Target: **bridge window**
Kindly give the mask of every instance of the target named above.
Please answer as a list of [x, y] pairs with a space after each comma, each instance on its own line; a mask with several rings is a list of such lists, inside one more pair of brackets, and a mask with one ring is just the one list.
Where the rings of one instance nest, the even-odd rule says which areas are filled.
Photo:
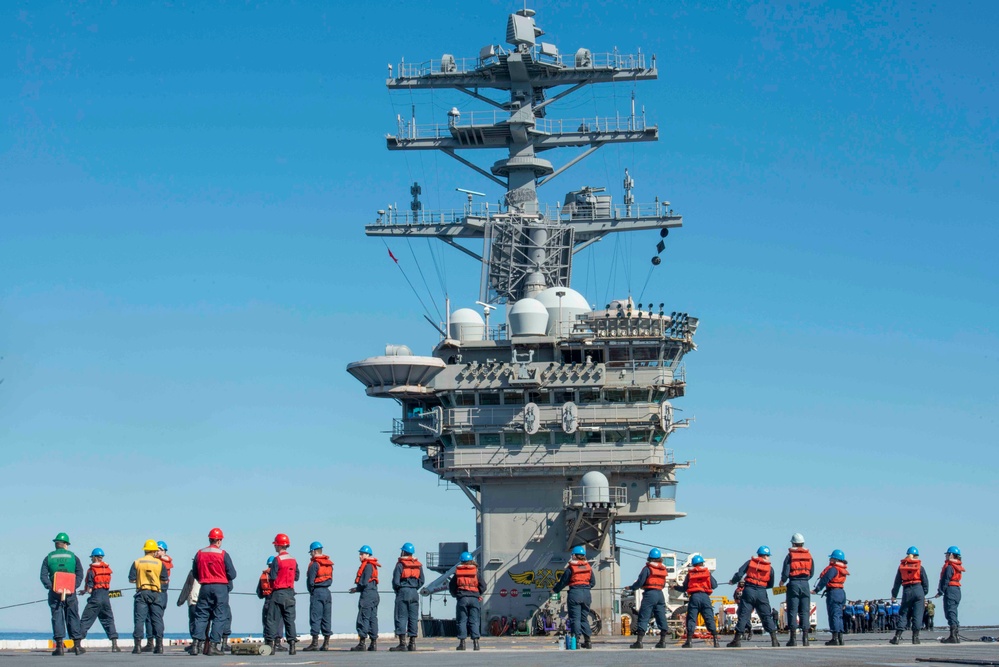
[[479, 405], [481, 406], [500, 405], [500, 394], [497, 392], [479, 392]]
[[472, 392], [459, 392], [455, 394], [455, 402], [456, 406], [462, 407], [475, 406], [475, 394]]
[[500, 433], [485, 433], [483, 434], [479, 434], [479, 446], [500, 446]]
[[525, 433], [505, 433], [503, 436], [505, 445], [511, 447], [519, 447], [524, 445], [525, 439]]
[[453, 435], [455, 446], [475, 446], [475, 438], [474, 434], [468, 433], [461, 433]]
[[520, 391], [507, 391], [503, 393], [503, 403], [506, 405], [524, 405], [524, 394]]

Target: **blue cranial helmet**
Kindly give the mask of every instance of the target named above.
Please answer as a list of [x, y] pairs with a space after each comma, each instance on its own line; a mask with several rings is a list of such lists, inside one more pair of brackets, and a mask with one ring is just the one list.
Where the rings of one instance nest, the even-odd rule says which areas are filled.
[[771, 556], [771, 551], [769, 547], [765, 545], [763, 545], [758, 548], [757, 553], [758, 556]]
[[415, 553], [415, 546], [411, 543], [407, 542], [402, 545], [401, 550], [403, 552], [411, 555]]
[[585, 548], [581, 545], [574, 547], [571, 551], [572, 555], [577, 556], [586, 556]]
[[919, 550], [914, 546], [910, 546], [907, 550], [907, 555], [918, 556], [919, 556]]
[[311, 551], [324, 548], [322, 543], [318, 541], [315, 541], [311, 543], [309, 547], [309, 551]]
[[371, 547], [368, 545], [361, 545], [363, 546], [359, 549], [359, 553], [367, 555], [373, 555], [373, 551]]
[[100, 548], [94, 548], [91, 553], [91, 557], [103, 557], [105, 556], [105, 552]]
[[656, 559], [660, 559], [662, 556], [660, 549], [656, 548], [652, 548], [649, 553], [648, 558], [650, 560]]
[[469, 562], [473, 560], [473, 555], [467, 551], [463, 551], [460, 556], [460, 562], [464, 563]]
[[693, 556], [691, 560], [691, 564], [695, 566], [704, 564], [704, 557], [699, 554]]

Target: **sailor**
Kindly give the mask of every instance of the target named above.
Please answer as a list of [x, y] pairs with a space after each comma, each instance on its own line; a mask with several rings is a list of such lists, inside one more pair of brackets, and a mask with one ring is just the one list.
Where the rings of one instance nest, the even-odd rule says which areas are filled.
[[957, 546], [950, 546], [945, 553], [945, 561], [942, 568], [936, 596], [944, 596], [944, 612], [950, 633], [948, 637], [942, 640], [942, 643], [960, 644], [959, 633], [958, 607], [961, 600], [961, 581], [964, 570], [961, 552]]
[[880, 633], [885, 631], [886, 612], [886, 605], [884, 600], [878, 600], [876, 604], [876, 627], [878, 632]]
[[647, 634], [652, 617], [654, 616], [660, 633], [656, 648], [666, 648], [666, 632], [667, 624], [666, 619], [665, 598], [663, 592], [666, 583], [667, 569], [663, 564], [661, 551], [657, 548], [652, 548], [649, 553], [646, 564], [640, 572], [637, 579], [627, 590], [635, 591], [641, 588], [643, 592], [636, 628], [636, 641], [628, 647], [636, 650], [643, 648], [643, 638]]
[[571, 635], [577, 637], [582, 634], [583, 641], [579, 644], [580, 648], [591, 649], [591, 629], [589, 620], [591, 600], [591, 590], [595, 584], [592, 568], [586, 558], [585, 548], [581, 545], [576, 545], [571, 552], [572, 556], [559, 582], [553, 587], [552, 592], [556, 594], [568, 586], [567, 603]]
[[[307, 588], [310, 595], [310, 631], [312, 639], [311, 643], [302, 650], [307, 651], [328, 651], [331, 632], [331, 622], [332, 602], [330, 590], [333, 576], [333, 563], [329, 557], [323, 554], [323, 544], [315, 540], [309, 547], [310, 563], [307, 572]], [[321, 647], [317, 644], [320, 632], [323, 636], [323, 642]]]
[[923, 621], [922, 625], [923, 629], [928, 631], [933, 630], [935, 610], [935, 605], [932, 599], [927, 600], [924, 608]]
[[[169, 576], [173, 566], [172, 558], [167, 553], [168, 549], [167, 544], [161, 540], [156, 542], [159, 548], [156, 555], [164, 564], [167, 570], [167, 576], [168, 580], [161, 592], [163, 611], [167, 608], [168, 598]], [[150, 614], [146, 619], [145, 628], [145, 635], [147, 639], [147, 644], [141, 648], [142, 652], [149, 652], [153, 650], [153, 640], [154, 634], [152, 628], [152, 618]]]
[[821, 572], [820, 577], [812, 593], [817, 594], [825, 588], [827, 615], [829, 621], [832, 638], [824, 644], [828, 646], [843, 646], [844, 616], [843, 610], [846, 600], [844, 586], [846, 578], [849, 574], [847, 567], [847, 563], [843, 550], [836, 549], [829, 555], [829, 565]]
[[396, 594], [394, 615], [395, 629], [399, 642], [397, 646], [390, 648], [390, 651], [415, 651], [419, 612], [419, 590], [425, 582], [423, 566], [415, 556], [415, 546], [408, 542], [402, 545], [400, 555], [393, 573], [392, 586]]
[[296, 615], [294, 583], [299, 580], [300, 572], [296, 559], [288, 553], [287, 549], [290, 545], [290, 539], [286, 534], [280, 533], [274, 537], [273, 545], [277, 553], [274, 561], [270, 564], [269, 576], [272, 592], [270, 600], [271, 627], [276, 631], [280, 631], [283, 620], [284, 634], [287, 640], [289, 655], [296, 655], [297, 632], [295, 627]]
[[477, 566], [471, 553], [467, 551], [461, 553], [455, 572], [449, 583], [449, 593], [457, 599], [456, 612], [457, 635], [459, 643], [455, 650], [465, 651], [466, 637], [471, 636], [473, 644], [473, 650], [480, 650], [479, 642], [480, 636], [480, 613], [482, 596], [486, 589], [485, 583], [479, 575]]
[[378, 569], [381, 565], [374, 556], [371, 547], [364, 544], [359, 550], [359, 558], [360, 564], [355, 579], [355, 585], [347, 592], [352, 593], [359, 593], [358, 610], [356, 625], [359, 642], [351, 651], [365, 651], [365, 639], [370, 638], [370, 644], [367, 648], [368, 651], [376, 651], [378, 632], [377, 610], [380, 598], [377, 588], [378, 580]]
[[99, 620], [107, 636], [111, 641], [111, 652], [120, 652], [117, 642], [118, 636], [115, 625], [114, 617], [109, 597], [109, 593], [112, 571], [108, 564], [104, 562], [105, 552], [100, 548], [94, 548], [91, 554], [91, 563], [85, 575], [84, 588], [80, 593], [90, 595], [81, 617], [81, 635], [84, 639], [95, 621]]
[[738, 607], [738, 618], [735, 637], [727, 646], [732, 647], [741, 647], [741, 635], [750, 627], [751, 615], [754, 610], [758, 613], [765, 631], [769, 633], [772, 647], [780, 647], [767, 593], [767, 589], [772, 587], [774, 582], [774, 573], [770, 560], [771, 550], [765, 545], [758, 548], [757, 555], [742, 565], [732, 578], [729, 584], [736, 584], [742, 580], [746, 583]]
[[893, 596], [890, 607], [891, 615], [891, 628], [893, 631], [898, 629], [899, 625], [900, 605], [898, 600]]
[[274, 628], [271, 622], [271, 596], [273, 591], [269, 575], [271, 566], [275, 559], [275, 555], [267, 558], [267, 566], [262, 572], [258, 579], [256, 590], [256, 594], [259, 599], [263, 600], [262, 615], [262, 627], [265, 644], [271, 645], [273, 649], [278, 638], [281, 632]]
[[928, 576], [919, 559], [919, 551], [915, 546], [911, 546], [907, 551], [898, 568], [892, 589], [892, 597], [896, 598], [900, 588], [902, 589], [899, 624], [896, 628], [895, 634], [889, 643], [896, 645], [900, 643], [900, 639], [904, 630], [911, 626], [913, 644], [920, 644], [919, 635], [925, 600], [925, 596], [929, 591]]
[[804, 546], [804, 536], [800, 533], [795, 533], [791, 539], [791, 547], [784, 561], [779, 585], [783, 587], [787, 583], [786, 599], [787, 621], [789, 632], [789, 639], [786, 645], [790, 647], [796, 646], [796, 633], [798, 628], [802, 628], [802, 646], [808, 646], [808, 632], [810, 628], [810, 604], [809, 581], [814, 574], [814, 566], [811, 554]]
[[151, 637], [155, 644], [153, 654], [163, 654], [163, 633], [164, 633], [162, 588], [168, 581], [169, 573], [164, 563], [155, 555], [161, 550], [155, 540], [147, 540], [143, 546], [144, 556], [132, 563], [127, 580], [136, 585], [136, 593], [134, 599], [134, 645], [132, 653], [137, 654], [141, 652], [142, 637], [147, 618], [151, 618]]
[[[67, 632], [74, 641], [74, 651], [78, 656], [85, 652], [82, 643], [83, 634], [80, 624], [76, 591], [84, 582], [84, 570], [78, 557], [66, 548], [71, 545], [68, 535], [61, 531], [53, 540], [55, 549], [46, 556], [42, 563], [40, 571], [40, 582], [49, 592], [48, 597], [55, 648], [52, 655], [59, 656], [64, 654], [63, 641]], [[74, 574], [74, 584], [72, 588], [67, 587], [64, 592], [56, 593], [53, 589], [57, 572]]]
[[[686, 630], [686, 639], [681, 648], [692, 648], [692, 638], [696, 630], [698, 614], [703, 616], [706, 628], [712, 636], [713, 647], [718, 648], [717, 631], [715, 623], [713, 604], [710, 597], [717, 584], [715, 578], [704, 564], [704, 559], [699, 553], [691, 557], [691, 565], [682, 584], [673, 589], [688, 595]], [[664, 621], [661, 627], [664, 631], [666, 626]], [[665, 645], [665, 640], [661, 639], [659, 643]], [[657, 623], [661, 622], [657, 617]]]
[[[222, 530], [214, 527], [209, 533], [210, 545], [198, 551], [193, 559], [192, 572], [197, 582], [201, 585], [195, 610], [194, 642], [191, 654], [196, 655], [201, 651], [205, 655], [222, 655], [222, 636], [228, 632], [231, 615], [229, 604], [229, 591], [237, 574], [228, 553], [221, 548], [221, 543], [224, 538]], [[208, 626], [211, 619], [211, 635], [207, 634]]]

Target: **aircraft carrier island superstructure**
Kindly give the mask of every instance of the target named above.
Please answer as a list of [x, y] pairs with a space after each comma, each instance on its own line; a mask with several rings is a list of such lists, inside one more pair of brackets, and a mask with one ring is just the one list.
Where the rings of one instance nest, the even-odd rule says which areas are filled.
[[[446, 123], [426, 127], [400, 118], [398, 135], [387, 137], [389, 150], [438, 150], [501, 186], [506, 196], [499, 205], [469, 203], [456, 212], [424, 212], [416, 196], [410, 211], [388, 209], [364, 229], [371, 236], [438, 238], [482, 263], [480, 294], [486, 317], [470, 307], [447, 312], [433, 356], [416, 356], [404, 345], [387, 345], [385, 354], [349, 364], [348, 371], [365, 385], [369, 396], [397, 399], [403, 412], [393, 425], [391, 442], [423, 450], [423, 468], [461, 489], [477, 511], [474, 551], [488, 586], [482, 612], [484, 625], [497, 617], [527, 619], [546, 601], [575, 545], [584, 545], [596, 576], [592, 607], [605, 634], [621, 613], [617, 601], [622, 582], [614, 526], [626, 522], [655, 523], [685, 516], [675, 507], [676, 469], [685, 467], [665, 445], [670, 434], [688, 423], [675, 417], [671, 401], [685, 394], [684, 355], [693, 349], [697, 319], [655, 303], [636, 303], [629, 296], [595, 308], [570, 285], [573, 255], [614, 232], [660, 229], [659, 253], [669, 229], [682, 225], [667, 203], [635, 204], [630, 175], [624, 174], [624, 203], [616, 206], [600, 187], [571, 191], [557, 207], [539, 205], [537, 189], [605, 144], [658, 140], [658, 130], [633, 109], [622, 118], [551, 119], [548, 113], [554, 103], [590, 85], [656, 79], [655, 57], [595, 52], [582, 48], [567, 56], [545, 41], [530, 9], [508, 16], [505, 46], [486, 45], [475, 59], [450, 56], [421, 64], [401, 63], [386, 83], [391, 90], [450, 89], [465, 93], [495, 110], [464, 114], [452, 108]], [[441, 590], [458, 553], [443, 546], [428, 564], [443, 575], [423, 592]], [[486, 170], [465, 156], [475, 149], [501, 149], [507, 153]], [[563, 146], [583, 149], [558, 167], [540, 155]], [[495, 303], [505, 305], [505, 321], [495, 327], [487, 324]]]

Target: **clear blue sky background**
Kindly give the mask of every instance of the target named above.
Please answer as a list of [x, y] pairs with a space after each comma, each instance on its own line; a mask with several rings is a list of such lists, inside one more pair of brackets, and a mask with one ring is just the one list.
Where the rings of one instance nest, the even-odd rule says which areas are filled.
[[[439, 540], [473, 540], [473, 515], [464, 496], [419, 469], [419, 453], [392, 447], [385, 434], [398, 408], [366, 397], [344, 366], [398, 342], [427, 353], [437, 338], [381, 242], [362, 233], [378, 208], [407, 203], [409, 183], [421, 181], [427, 209], [462, 205], [455, 187], [483, 188], [495, 201], [499, 189], [441, 155], [388, 153], [383, 138], [415, 103], [419, 122], [445, 122], [448, 107], [483, 108], [467, 97], [386, 93], [386, 64], [476, 53], [483, 44], [501, 42], [512, 3], [182, 3], [8, 4], [2, 9], [0, 169], [0, 439], [2, 451], [0, 562], [7, 576], [0, 605], [42, 598], [36, 570], [56, 531], [69, 531], [80, 554], [102, 545], [120, 584], [146, 538], [165, 539], [182, 565], [219, 524], [240, 573], [235, 589], [251, 592], [277, 531], [288, 532], [302, 560], [309, 541], [323, 540], [337, 563], [337, 589], [348, 588], [362, 542], [390, 563], [404, 540], [431, 551]], [[996, 31], [999, 11], [994, 3], [876, 3], [880, 10], [849, 3], [658, 3], [538, 2], [538, 22], [565, 54], [577, 50], [657, 53], [660, 80], [635, 87], [638, 102], [661, 128], [660, 143], [604, 149], [542, 191], [551, 204], [580, 184], [605, 185], [620, 203], [623, 169], [631, 168], [638, 202], [667, 197], [686, 225], [670, 236], [663, 266], [648, 274], [656, 233], [607, 240], [577, 257], [575, 285], [595, 303], [640, 293], [701, 318], [697, 352], [688, 357], [688, 396], [678, 403], [697, 423], [670, 440], [678, 458], [697, 462], [680, 476], [679, 504], [687, 519], [645, 529], [624, 525], [621, 537], [714, 555], [725, 578], [763, 542], [782, 552], [792, 531], [802, 531], [819, 556], [841, 547], [851, 559], [850, 597], [887, 596], [897, 560], [911, 543], [921, 547], [932, 579], [950, 543], [966, 551], [965, 623], [996, 622], [998, 540], [995, 534], [999, 324]], [[414, 283], [441, 307], [443, 281], [457, 308], [477, 299], [477, 268], [464, 256], [420, 243], [393, 247]], [[553, 118], [627, 112], [633, 86], [622, 84], [576, 94], [550, 110]], [[0, 613], [0, 629], [46, 630], [47, 609], [38, 605]], [[258, 630], [258, 602], [242, 597], [235, 602], [236, 631]], [[354, 599], [335, 598], [335, 631], [353, 631]], [[171, 607], [167, 630], [184, 631], [187, 615]], [[128, 597], [116, 607], [123, 632], [131, 630]], [[392, 607], [386, 595], [380, 616], [387, 629]]]

